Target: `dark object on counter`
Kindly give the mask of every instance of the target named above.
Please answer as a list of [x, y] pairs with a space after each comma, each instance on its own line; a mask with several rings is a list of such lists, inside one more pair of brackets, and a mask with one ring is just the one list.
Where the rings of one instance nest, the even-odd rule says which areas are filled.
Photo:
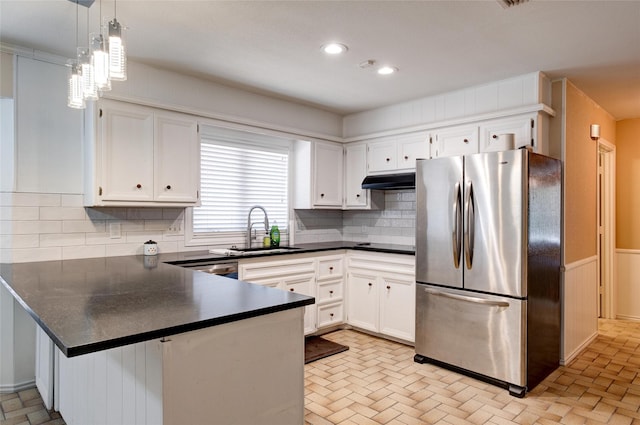
[[325, 339], [318, 336], [310, 336], [305, 338], [305, 364], [348, 350], [349, 347]]

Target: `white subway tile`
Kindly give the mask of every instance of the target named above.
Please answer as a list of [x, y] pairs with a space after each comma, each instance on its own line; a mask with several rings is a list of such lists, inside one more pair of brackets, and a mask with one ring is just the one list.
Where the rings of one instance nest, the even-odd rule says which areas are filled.
[[40, 220], [85, 220], [87, 217], [85, 211], [83, 207], [40, 207]]
[[158, 231], [162, 232], [167, 230], [172, 223], [173, 222], [171, 222], [167, 220], [146, 220], [144, 223], [144, 230], [147, 231]]
[[61, 194], [61, 207], [84, 207], [84, 198], [82, 194]]
[[0, 209], [0, 220], [39, 220], [39, 207], [20, 207], [2, 206]]
[[184, 216], [185, 208], [166, 208], [162, 209], [162, 218], [166, 220], [174, 220], [179, 219], [183, 221], [184, 220]]
[[130, 232], [140, 232], [144, 231], [145, 227], [144, 228], [145, 223], [144, 220], [140, 220], [132, 221], [134, 220], [129, 220], [127, 221], [123, 221], [121, 224], [121, 228], [123, 233]]
[[60, 233], [58, 234], [46, 234], [40, 235], [40, 246], [43, 247], [60, 246], [64, 246], [85, 245], [85, 233]]
[[12, 201], [12, 205], [17, 206], [61, 206], [61, 194], [50, 194], [28, 193], [13, 193]]
[[33, 234], [31, 235], [0, 235], [0, 247], [5, 248], [34, 248], [39, 246], [40, 234]]
[[85, 234], [86, 244], [89, 245], [95, 245], [118, 244], [122, 244], [127, 242], [125, 237], [123, 235], [119, 238], [111, 238], [109, 232], [87, 233]]
[[163, 218], [163, 213], [162, 208], [128, 208], [127, 211], [127, 220], [159, 220]]
[[162, 233], [156, 232], [127, 232], [126, 237], [127, 243], [131, 243], [136, 242], [141, 243], [141, 244], [151, 239], [151, 240], [158, 241], [162, 240]]
[[94, 221], [86, 220], [68, 220], [62, 222], [62, 233], [76, 233], [105, 232], [106, 227], [104, 221], [98, 220]]
[[45, 248], [35, 248], [13, 249], [11, 251], [12, 262], [17, 263], [39, 261], [43, 261], [62, 260], [62, 247], [47, 247]]
[[89, 219], [94, 220], [126, 220], [127, 216], [127, 208], [86, 208], [86, 212]]
[[105, 257], [106, 249], [104, 245], [100, 245], [90, 246], [80, 245], [82, 246], [66, 246], [62, 248], [62, 260], [85, 258], [96, 258]]
[[[60, 233], [62, 226], [62, 221], [10, 221], [12, 222], [0, 222], [0, 226], [1, 228], [0, 233], [5, 234], [9, 233], [12, 234], [27, 234]], [[9, 225], [7, 230], [3, 225], [6, 223]]]
[[163, 242], [158, 242], [158, 252], [161, 253], [169, 253], [178, 252], [178, 242], [176, 241], [171, 242], [169, 241], [161, 241]]
[[126, 243], [124, 244], [105, 245], [105, 254], [107, 257], [112, 256], [137, 255], [143, 255], [143, 248], [142, 244], [138, 243]]

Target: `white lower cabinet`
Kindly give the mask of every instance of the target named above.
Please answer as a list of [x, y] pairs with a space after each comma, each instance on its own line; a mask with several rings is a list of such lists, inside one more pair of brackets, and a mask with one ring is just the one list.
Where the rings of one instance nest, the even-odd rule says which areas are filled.
[[415, 342], [415, 258], [411, 256], [398, 254], [351, 252], [348, 256], [347, 291], [347, 323], [355, 327], [389, 336], [410, 342]]
[[415, 341], [415, 258], [409, 255], [354, 251], [336, 253], [332, 251], [326, 254], [295, 254], [266, 258], [241, 259], [239, 265], [239, 278], [244, 281], [295, 292], [316, 297], [316, 304], [305, 307], [305, 334], [346, 323], [359, 329], [410, 342]]
[[[239, 263], [239, 279], [248, 282], [276, 288], [315, 297], [315, 284], [317, 267], [315, 258], [304, 257], [291, 259], [289, 256], [285, 257], [280, 256], [270, 259], [258, 258], [242, 260]], [[304, 306], [304, 334], [314, 333], [316, 329], [316, 309], [315, 305]]]

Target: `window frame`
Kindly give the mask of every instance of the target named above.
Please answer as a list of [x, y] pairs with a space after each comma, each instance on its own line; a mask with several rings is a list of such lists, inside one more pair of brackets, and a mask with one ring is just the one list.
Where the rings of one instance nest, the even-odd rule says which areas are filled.
[[[267, 145], [274, 145], [277, 147], [272, 151], [286, 151], [288, 156], [287, 183], [287, 223], [278, 223], [281, 234], [281, 244], [286, 244], [288, 240], [289, 226], [292, 215], [292, 196], [294, 145], [296, 137], [289, 134], [268, 130], [262, 130], [257, 128], [239, 125], [222, 125], [218, 123], [199, 123], [199, 143], [202, 144], [203, 139], [223, 138], [219, 140], [220, 144], [234, 146], [233, 136], [240, 136], [234, 142], [248, 147], [252, 145], [258, 148], [263, 148]], [[246, 231], [220, 232], [216, 234], [208, 233], [199, 234], [193, 231], [193, 207], [185, 208], [184, 220], [184, 247], [221, 247], [228, 248], [234, 245], [245, 246]]]

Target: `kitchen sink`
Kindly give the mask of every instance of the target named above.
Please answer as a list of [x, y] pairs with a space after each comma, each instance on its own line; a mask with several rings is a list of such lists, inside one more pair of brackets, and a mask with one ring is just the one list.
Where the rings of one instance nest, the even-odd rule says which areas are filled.
[[280, 253], [293, 251], [300, 248], [292, 247], [288, 247], [282, 246], [284, 247], [261, 247], [241, 249], [237, 249], [231, 248], [230, 251], [236, 253], [236, 255], [259, 254]]

